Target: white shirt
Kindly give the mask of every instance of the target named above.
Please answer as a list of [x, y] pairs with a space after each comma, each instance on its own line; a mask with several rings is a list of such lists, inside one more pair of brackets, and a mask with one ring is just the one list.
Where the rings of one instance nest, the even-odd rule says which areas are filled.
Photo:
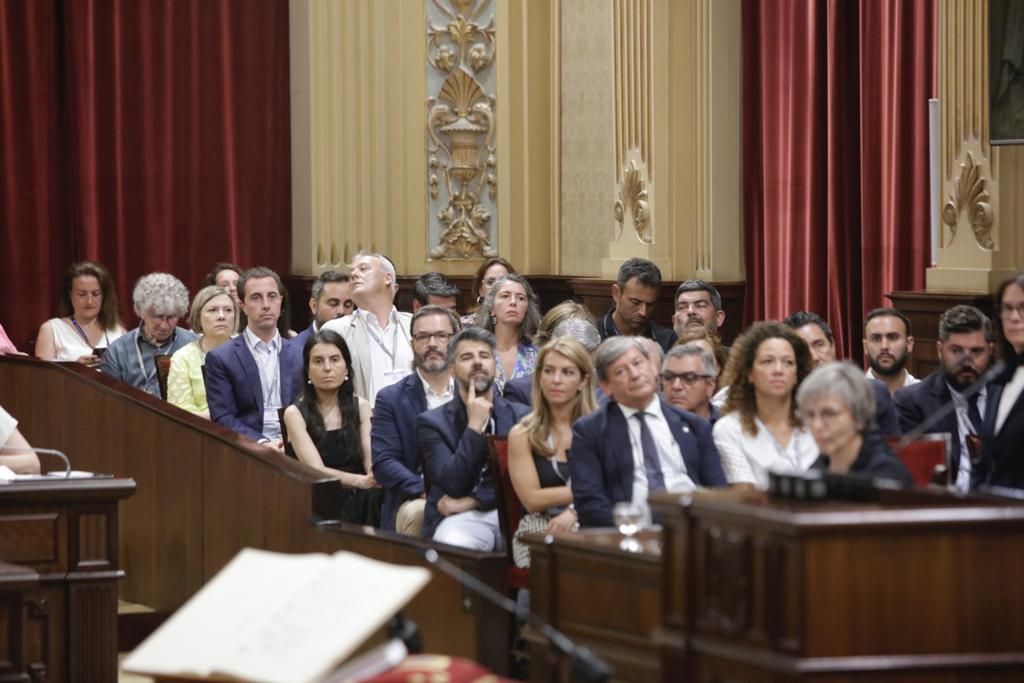
[[[903, 388], [919, 383], [921, 381], [915, 377], [908, 371], [904, 370], [904, 379], [903, 384], [896, 390]], [[884, 379], [876, 376], [872, 369], [868, 368], [864, 375], [869, 379], [872, 379], [884, 382]]]
[[430, 385], [423, 376], [422, 372], [417, 369], [417, 373], [423, 385], [429, 410], [433, 409], [446, 404], [454, 398], [454, 379], [450, 378], [446, 391], [441, 394], [434, 392]]
[[799, 474], [807, 471], [820, 454], [818, 447], [812, 436], [801, 428], [794, 428], [789, 444], [784, 446], [778, 443], [761, 420], [755, 416], [756, 435], [752, 436], [743, 431], [738, 413], [734, 412], [722, 416], [713, 427], [713, 437], [720, 456], [726, 478], [730, 484], [749, 483], [764, 491], [769, 485], [769, 472], [789, 474]]
[[258, 337], [247, 327], [243, 333], [246, 344], [256, 363], [260, 378], [264, 406], [263, 425], [263, 437], [272, 440], [282, 437], [278, 409], [281, 408], [280, 355], [282, 341], [279, 333], [275, 330], [274, 336], [269, 343], [263, 341]]
[[[960, 450], [959, 468], [955, 475], [955, 485], [958, 490], [965, 493], [970, 490], [971, 470], [971, 463], [970, 454], [967, 447], [967, 437], [976, 431], [969, 417], [969, 407], [967, 399], [959, 392], [949, 386], [947, 382], [954, 403], [958, 430]], [[985, 416], [987, 397], [987, 388], [983, 388], [978, 394], [977, 405], [981, 417]]]
[[[659, 398], [656, 394], [651, 401], [643, 410], [645, 414], [644, 418], [657, 449], [659, 462], [667, 491], [674, 492], [685, 492], [695, 490], [696, 486], [688, 475], [679, 445], [675, 441], [661, 407]], [[627, 420], [634, 467], [633, 492], [632, 501], [637, 502], [646, 502], [649, 491], [641, 439], [641, 427], [639, 419], [634, 417], [640, 410], [617, 404]], [[689, 427], [683, 425], [683, 431], [689, 431]]]
[[1015, 373], [1009, 382], [1005, 385], [1001, 395], [996, 417], [995, 430], [995, 434], [999, 433], [1009, 413], [1012, 409], [1024, 389], [1024, 365], [1016, 369]]
[[0, 446], [4, 446], [13, 434], [18, 424], [17, 420], [1, 407], [0, 408]]
[[397, 311], [393, 306], [385, 329], [381, 327], [376, 316], [372, 313], [362, 309], [355, 311], [353, 315], [359, 316], [365, 325], [369, 338], [369, 349], [351, 349], [352, 353], [369, 353], [369, 384], [366, 398], [373, 405], [378, 391], [399, 381], [409, 374], [413, 359], [411, 342], [398, 320]]

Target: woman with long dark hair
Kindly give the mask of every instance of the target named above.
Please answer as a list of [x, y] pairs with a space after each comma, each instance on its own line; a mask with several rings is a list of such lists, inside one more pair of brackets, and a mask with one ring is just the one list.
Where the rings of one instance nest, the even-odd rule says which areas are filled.
[[381, 489], [371, 473], [370, 426], [371, 408], [366, 400], [355, 395], [349, 372], [352, 365], [351, 354], [343, 338], [332, 330], [322, 330], [307, 339], [303, 349], [303, 386], [294, 404], [285, 410], [284, 420], [289, 440], [299, 461], [339, 479], [344, 487], [342, 510], [343, 521], [379, 527], [383, 497]]
[[43, 360], [74, 361], [94, 368], [100, 364], [99, 352], [94, 349], [105, 349], [125, 332], [118, 315], [118, 304], [113, 280], [106, 268], [99, 263], [88, 261], [73, 263], [65, 272], [57, 316], [43, 323], [38, 331], [35, 347], [35, 355]]

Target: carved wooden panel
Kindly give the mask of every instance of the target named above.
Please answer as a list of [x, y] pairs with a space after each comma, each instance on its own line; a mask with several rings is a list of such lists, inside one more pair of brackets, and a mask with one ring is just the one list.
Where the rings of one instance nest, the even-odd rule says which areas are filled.
[[699, 619], [710, 627], [727, 634], [741, 635], [750, 629], [753, 610], [753, 595], [754, 583], [751, 540], [745, 532], [718, 526], [711, 526], [705, 529], [701, 540], [705, 547], [704, 558], [703, 583], [697, 590], [703, 596], [700, 604]]
[[0, 556], [6, 561], [41, 569], [49, 567], [55, 568], [61, 561], [59, 541], [61, 521], [56, 513], [46, 512], [17, 511], [0, 515]]
[[[77, 539], [77, 554], [71, 558], [71, 567], [79, 571], [108, 569], [114, 567], [117, 559], [113, 552], [113, 541], [109, 532], [111, 511], [107, 509], [101, 509], [95, 512], [82, 512], [73, 514], [71, 522], [73, 538]], [[116, 533], [116, 527], [112, 530]]]

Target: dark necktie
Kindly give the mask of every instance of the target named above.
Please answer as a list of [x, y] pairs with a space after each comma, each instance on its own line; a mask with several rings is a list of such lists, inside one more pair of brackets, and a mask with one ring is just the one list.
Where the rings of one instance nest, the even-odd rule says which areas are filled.
[[656, 445], [645, 419], [646, 412], [636, 412], [635, 416], [640, 424], [640, 437], [649, 492], [665, 490], [665, 484]]
[[978, 406], [978, 402], [979, 394], [975, 394], [968, 399], [968, 417], [973, 429], [973, 434], [980, 435], [982, 428], [982, 420]]

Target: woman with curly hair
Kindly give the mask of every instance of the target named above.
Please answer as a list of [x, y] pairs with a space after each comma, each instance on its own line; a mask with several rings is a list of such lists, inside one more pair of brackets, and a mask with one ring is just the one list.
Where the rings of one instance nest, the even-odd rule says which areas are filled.
[[516, 378], [533, 374], [536, 365], [537, 351], [533, 339], [538, 329], [541, 318], [537, 298], [528, 282], [523, 276], [513, 273], [498, 279], [488, 293], [477, 314], [476, 325], [493, 333], [497, 342], [495, 388], [503, 393], [505, 382]]
[[355, 395], [349, 372], [352, 365], [352, 357], [346, 342], [337, 332], [325, 329], [309, 336], [303, 348], [303, 388], [293, 404], [284, 411], [284, 423], [296, 456], [300, 461], [339, 480], [343, 486], [342, 521], [379, 527], [384, 494], [371, 473], [370, 426], [371, 408], [366, 400]]
[[721, 382], [730, 388], [723, 410], [724, 415], [714, 425], [713, 434], [729, 484], [767, 489], [769, 471], [797, 473], [806, 471], [818, 457], [819, 451], [814, 439], [802, 426], [798, 417], [795, 397], [797, 388], [811, 370], [811, 355], [804, 341], [789, 328], [777, 322], [757, 323], [743, 333], [733, 346]]

